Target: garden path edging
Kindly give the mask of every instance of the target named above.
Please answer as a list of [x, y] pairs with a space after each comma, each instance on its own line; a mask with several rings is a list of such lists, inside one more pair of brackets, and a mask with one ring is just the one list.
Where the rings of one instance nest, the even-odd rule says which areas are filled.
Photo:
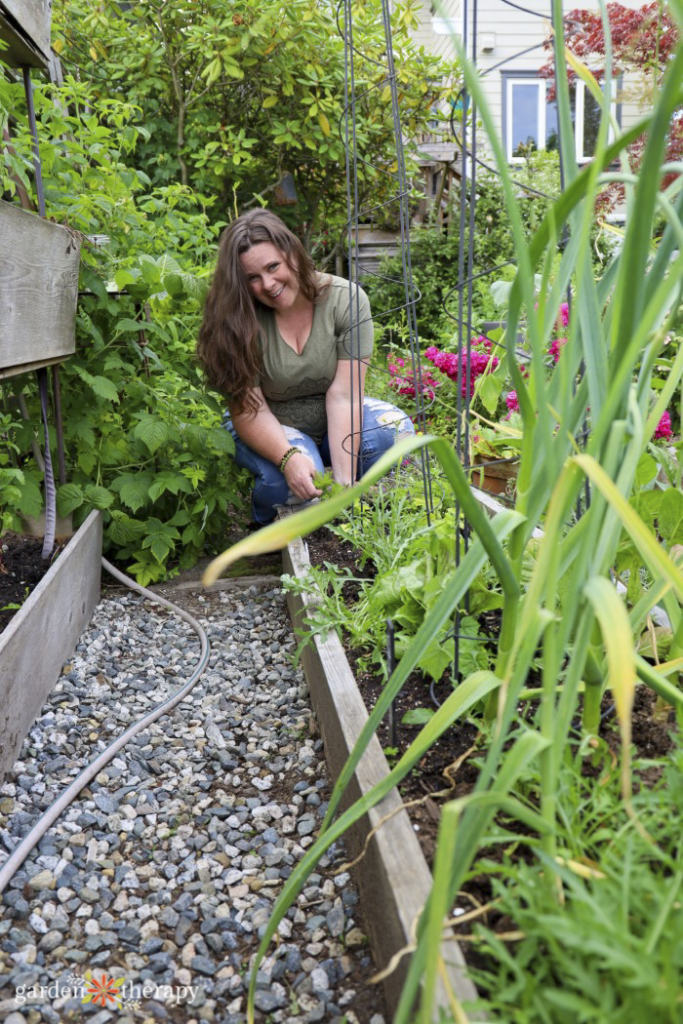
[[[415, 924], [432, 888], [432, 876], [398, 792], [395, 788], [344, 837], [352, 859], [361, 853], [367, 834], [388, 815], [393, 814], [373, 835], [367, 851], [354, 869], [376, 964], [382, 970], [397, 952], [414, 941]], [[333, 631], [324, 642], [318, 636], [304, 650], [301, 660], [322, 737], [328, 765], [333, 779], [338, 777], [368, 717], [367, 712], [339, 639]], [[345, 806], [358, 799], [389, 774], [389, 767], [377, 737], [373, 736], [349, 784]], [[476, 988], [468, 976], [463, 954], [454, 939], [443, 943], [442, 951], [450, 985], [461, 1002], [476, 1000]], [[306, 544], [299, 538], [283, 549], [284, 572], [300, 577], [310, 565]], [[396, 968], [384, 981], [385, 995], [392, 1009], [397, 1008], [409, 964], [409, 956], [404, 956]], [[300, 628], [305, 624], [306, 609], [316, 602], [309, 595], [288, 593], [287, 599], [293, 624]], [[450, 1007], [445, 990], [440, 981], [435, 1004], [446, 1009]]]
[[93, 510], [0, 636], [0, 697], [3, 713], [0, 723], [0, 781], [12, 767], [30, 727], [44, 702], [59, 677], [63, 664], [68, 660], [99, 599], [102, 549], [102, 521], [100, 512]]

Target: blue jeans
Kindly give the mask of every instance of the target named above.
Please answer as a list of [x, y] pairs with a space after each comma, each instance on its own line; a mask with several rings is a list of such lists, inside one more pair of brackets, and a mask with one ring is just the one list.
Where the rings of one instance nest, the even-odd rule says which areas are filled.
[[[255, 477], [252, 495], [252, 515], [254, 522], [264, 525], [272, 521], [276, 514], [275, 506], [300, 504], [302, 500], [291, 494], [283, 474], [275, 464], [252, 450], [239, 438], [227, 413], [223, 423], [235, 440], [235, 460], [238, 466], [251, 472]], [[364, 397], [362, 441], [357, 478], [369, 469], [395, 442], [399, 435], [415, 434], [414, 426], [409, 416], [389, 403], [372, 398]], [[313, 462], [317, 470], [324, 473], [324, 467], [330, 465], [330, 455], [327, 434], [319, 446], [310, 436], [295, 428], [283, 425], [283, 430], [288, 441], [302, 450]]]

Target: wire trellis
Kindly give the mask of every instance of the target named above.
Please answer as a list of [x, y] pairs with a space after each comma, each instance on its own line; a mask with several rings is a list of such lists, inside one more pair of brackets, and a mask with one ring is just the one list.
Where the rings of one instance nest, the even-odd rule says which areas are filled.
[[[480, 154], [476, 109], [470, 100], [467, 89], [463, 87], [449, 118], [451, 133], [461, 153], [461, 174], [458, 210], [458, 281], [443, 300], [443, 309], [456, 325], [458, 366], [455, 446], [463, 467], [469, 471], [472, 376], [473, 299], [475, 282], [494, 274], [508, 264], [497, 264], [477, 272], [474, 261], [478, 169], [499, 173]], [[397, 160], [396, 193], [388, 202], [397, 204], [405, 301], [403, 306], [373, 312], [373, 318], [383, 317], [402, 309], [406, 312], [412, 375], [415, 386], [415, 420], [422, 430], [426, 428], [429, 405], [422, 382], [422, 369], [416, 308], [420, 295], [413, 281], [410, 247], [409, 185], [406, 176], [400, 113], [397, 95], [388, 0], [382, 0], [386, 48], [386, 73], [373, 88], [390, 87]], [[362, 264], [359, 243], [360, 213], [366, 220], [388, 203], [365, 209], [359, 209], [358, 166], [361, 159], [358, 154], [356, 128], [355, 57], [380, 62], [362, 54], [355, 45], [352, 6], [350, 0], [342, 0], [344, 23], [340, 31], [345, 44], [346, 87], [344, 117], [344, 138], [347, 156], [347, 198], [346, 255], [358, 278], [361, 273], [387, 277]], [[477, 65], [478, 0], [463, 0], [463, 49], [473, 65]], [[444, 639], [454, 638], [453, 683], [460, 677], [460, 640], [487, 642], [488, 638], [461, 631], [462, 612], [458, 610], [452, 627]], [[469, 544], [470, 526], [455, 505], [455, 554], [456, 566]], [[432, 477], [428, 459], [423, 451], [421, 464], [427, 513], [434, 512]], [[504, 65], [542, 47], [541, 42], [519, 50], [484, 71], [482, 77], [500, 70]], [[499, 0], [502, 4], [533, 16], [551, 20], [551, 13], [530, 9], [510, 0]], [[551, 200], [557, 198], [516, 179], [513, 184], [525, 193]], [[393, 650], [394, 625], [387, 622], [387, 650]], [[530, 354], [518, 345], [515, 353], [520, 362], [530, 362]], [[396, 737], [396, 715], [391, 711], [391, 737]], [[508, 464], [518, 460], [514, 458], [492, 460], [492, 464]], [[502, 345], [499, 340], [482, 332], [491, 345]], [[558, 127], [558, 149], [562, 168], [562, 141]], [[430, 689], [433, 702], [439, 704], [433, 683]], [[458, 109], [461, 113], [459, 130], [455, 127]], [[351, 342], [352, 361], [358, 355]], [[456, 312], [450, 306], [455, 297]], [[466, 599], [464, 609], [466, 615], [469, 607]], [[350, 282], [350, 294], [356, 293]]]

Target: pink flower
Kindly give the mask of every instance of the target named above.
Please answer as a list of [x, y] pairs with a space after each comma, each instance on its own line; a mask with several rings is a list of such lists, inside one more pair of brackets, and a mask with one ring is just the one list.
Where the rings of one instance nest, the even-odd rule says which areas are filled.
[[559, 338], [552, 343], [548, 350], [548, 354], [553, 356], [555, 364], [560, 360], [561, 348], [567, 343], [567, 338]]
[[567, 302], [565, 302], [560, 305], [560, 316], [563, 327], [567, 327], [569, 324], [569, 306]]
[[671, 426], [671, 420], [669, 412], [665, 410], [654, 432], [654, 439], [657, 440], [661, 439], [668, 440], [674, 435]]
[[506, 404], [510, 412], [519, 412], [519, 403], [517, 394], [514, 390], [507, 393], [506, 398]]
[[[499, 364], [499, 358], [474, 350], [470, 351], [468, 375], [468, 357], [466, 352], [461, 353], [460, 357], [453, 353], [439, 351], [436, 347], [431, 346], [424, 353], [425, 357], [439, 370], [452, 380], [460, 383], [462, 396], [467, 398], [467, 379], [469, 374], [469, 394], [473, 394], [476, 379], [484, 373], [493, 371]], [[482, 335], [479, 339], [473, 339], [473, 343], [486, 342]], [[437, 382], [432, 379], [429, 383], [438, 386]]]

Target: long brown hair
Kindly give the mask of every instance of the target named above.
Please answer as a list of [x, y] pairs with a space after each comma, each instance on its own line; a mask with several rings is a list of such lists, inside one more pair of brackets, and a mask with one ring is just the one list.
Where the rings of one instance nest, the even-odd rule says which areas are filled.
[[226, 228], [221, 237], [216, 270], [208, 295], [197, 346], [197, 356], [203, 365], [207, 384], [230, 398], [234, 412], [257, 412], [258, 405], [249, 391], [263, 367], [258, 341], [260, 329], [256, 313], [256, 301], [250, 291], [239, 257], [255, 245], [266, 242], [271, 244], [281, 252], [290, 270], [296, 274], [301, 291], [313, 303], [319, 299], [325, 288], [318, 281], [314, 264], [301, 242], [276, 215], [267, 210], [259, 209], [242, 214]]

